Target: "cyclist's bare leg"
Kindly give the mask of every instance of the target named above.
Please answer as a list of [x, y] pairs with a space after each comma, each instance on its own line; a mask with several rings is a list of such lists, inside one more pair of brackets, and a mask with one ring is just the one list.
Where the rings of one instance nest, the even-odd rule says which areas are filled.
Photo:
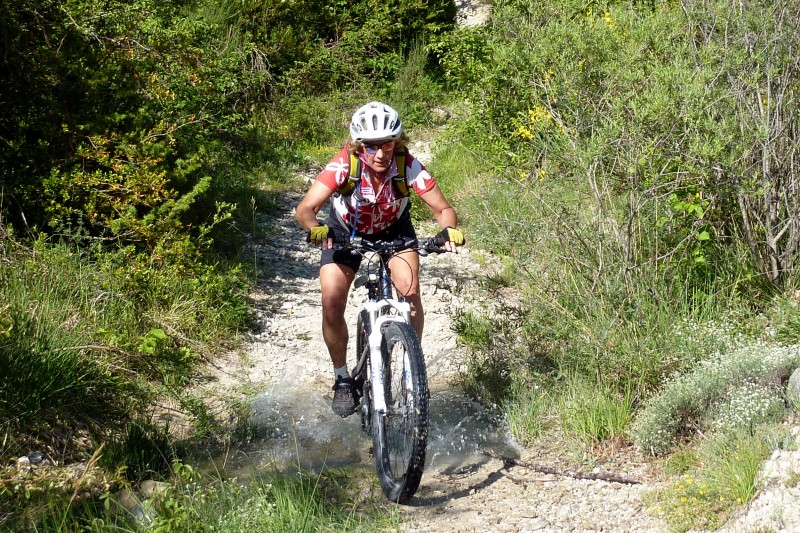
[[347, 295], [355, 274], [353, 270], [345, 266], [332, 263], [324, 265], [320, 268], [320, 280], [322, 297], [323, 337], [328, 349], [334, 368], [340, 368], [346, 365], [348, 334], [348, 329], [344, 315], [347, 302]]
[[420, 295], [419, 282], [419, 271], [420, 267], [419, 256], [417, 252], [413, 250], [407, 250], [398, 254], [391, 259], [389, 263], [389, 267], [392, 275], [392, 280], [396, 288], [398, 297], [403, 296], [410, 303], [411, 309], [411, 324], [416, 332], [419, 339], [421, 340], [424, 327], [424, 313]]

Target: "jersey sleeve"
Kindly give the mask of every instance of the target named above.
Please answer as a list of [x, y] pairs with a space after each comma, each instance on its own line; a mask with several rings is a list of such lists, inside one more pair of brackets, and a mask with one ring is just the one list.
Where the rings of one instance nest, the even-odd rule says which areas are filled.
[[429, 191], [436, 185], [436, 181], [429, 173], [424, 165], [417, 159], [410, 154], [406, 163], [407, 171], [407, 181], [410, 187], [415, 191], [417, 195], [421, 195]]
[[346, 145], [325, 167], [315, 179], [325, 185], [333, 191], [337, 190], [348, 180], [349, 174], [349, 151]]

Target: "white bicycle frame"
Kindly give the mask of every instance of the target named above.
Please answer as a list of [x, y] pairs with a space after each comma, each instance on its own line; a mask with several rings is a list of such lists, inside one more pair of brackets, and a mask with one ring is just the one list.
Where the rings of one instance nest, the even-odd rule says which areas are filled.
[[[385, 397], [385, 388], [383, 368], [384, 364], [381, 355], [381, 346], [383, 325], [389, 322], [401, 322], [410, 323], [410, 304], [392, 299], [384, 299], [377, 301], [367, 301], [364, 306], [368, 313], [371, 326], [368, 342], [370, 351], [370, 372], [372, 383], [372, 399], [375, 410], [386, 414], [387, 408]], [[386, 307], [397, 310], [397, 314], [379, 314]]]

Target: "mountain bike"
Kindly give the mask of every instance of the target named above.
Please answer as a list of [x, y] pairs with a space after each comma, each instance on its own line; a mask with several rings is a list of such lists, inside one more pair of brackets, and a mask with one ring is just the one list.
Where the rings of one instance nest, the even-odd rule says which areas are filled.
[[366, 287], [368, 297], [358, 315], [356, 327], [356, 362], [350, 374], [356, 383], [355, 394], [364, 432], [372, 438], [375, 463], [383, 492], [389, 500], [402, 504], [414, 495], [420, 483], [424, 466], [427, 442], [429, 393], [426, 367], [419, 339], [410, 323], [410, 304], [401, 296], [394, 299], [389, 260], [400, 252], [414, 248], [422, 257], [432, 253], [445, 253], [445, 249], [435, 243], [435, 239], [420, 239], [410, 238], [387, 241], [370, 242], [353, 236], [347, 244], [335, 246], [377, 260], [368, 262], [368, 272], [355, 279], [354, 288]]

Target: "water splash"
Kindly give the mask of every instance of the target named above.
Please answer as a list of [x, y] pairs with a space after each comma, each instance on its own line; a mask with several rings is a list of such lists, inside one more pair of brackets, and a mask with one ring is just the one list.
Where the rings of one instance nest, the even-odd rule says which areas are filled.
[[[340, 467], [373, 468], [372, 441], [362, 430], [358, 413], [342, 420], [330, 410], [331, 394], [317, 389], [301, 389], [284, 383], [261, 393], [253, 400], [251, 424], [257, 428], [259, 437], [211, 458], [210, 465], [219, 472], [241, 478], [257, 474], [266, 470], [293, 471], [299, 467], [316, 472], [325, 467]], [[518, 449], [508, 436], [508, 432], [502, 417], [453, 390], [435, 391], [431, 395], [426, 470], [430, 472], [466, 468], [488, 461], [485, 452], [490, 451], [512, 457], [518, 457]]]

